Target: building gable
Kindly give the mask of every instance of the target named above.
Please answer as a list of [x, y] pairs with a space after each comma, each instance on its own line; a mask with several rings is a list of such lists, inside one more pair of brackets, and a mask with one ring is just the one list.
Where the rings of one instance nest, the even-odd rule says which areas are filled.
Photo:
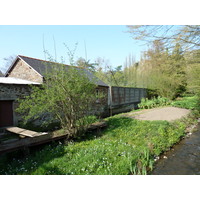
[[5, 77], [13, 77], [22, 79], [36, 82], [41, 83], [43, 82], [43, 76], [41, 75], [36, 71], [28, 64], [23, 60], [19, 57], [18, 57], [13, 64], [6, 73]]

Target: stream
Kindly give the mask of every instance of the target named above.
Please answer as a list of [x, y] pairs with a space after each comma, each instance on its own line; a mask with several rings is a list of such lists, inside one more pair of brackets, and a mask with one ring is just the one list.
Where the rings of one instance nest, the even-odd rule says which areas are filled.
[[153, 171], [149, 174], [154, 175], [200, 175], [200, 122], [197, 127], [197, 130], [188, 137], [186, 137], [182, 140], [169, 151], [165, 153], [164, 154], [160, 160], [158, 160]]

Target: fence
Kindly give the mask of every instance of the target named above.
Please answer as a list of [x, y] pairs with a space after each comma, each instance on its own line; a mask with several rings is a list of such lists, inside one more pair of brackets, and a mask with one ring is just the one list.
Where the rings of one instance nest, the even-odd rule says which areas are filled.
[[129, 110], [135, 107], [141, 100], [141, 99], [146, 97], [147, 93], [145, 88], [139, 88], [123, 87], [119, 87], [113, 86], [109, 88], [109, 100], [108, 104], [110, 108], [114, 112], [121, 112]]

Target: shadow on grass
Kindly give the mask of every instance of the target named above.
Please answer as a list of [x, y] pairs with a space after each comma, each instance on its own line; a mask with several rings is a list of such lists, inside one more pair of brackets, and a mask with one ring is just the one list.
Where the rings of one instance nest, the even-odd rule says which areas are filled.
[[[61, 144], [61, 146], [58, 142], [54, 142], [50, 144], [44, 144], [39, 146], [31, 147], [28, 153], [28, 154], [23, 150], [24, 151], [20, 150], [14, 152], [8, 153], [3, 156], [1, 156], [0, 161], [0, 173], [1, 175], [5, 174], [14, 175], [20, 174], [24, 174], [24, 169], [26, 169], [26, 174], [32, 174], [30, 173], [44, 164], [47, 163], [56, 158], [62, 157], [65, 153], [65, 146]], [[58, 173], [58, 169], [55, 174], [61, 174], [61, 172]]]
[[53, 167], [49, 166], [43, 166], [43, 170], [46, 172], [42, 175], [65, 175], [65, 173], [64, 173], [56, 166]]
[[88, 132], [84, 135], [80, 137], [75, 139], [76, 142], [78, 142], [92, 140], [98, 138], [99, 138], [105, 135], [109, 132], [111, 132], [120, 127], [121, 129], [125, 129], [131, 124], [129, 123], [133, 123], [133, 121], [137, 121], [136, 120], [126, 117], [112, 117], [107, 119], [108, 126], [102, 129], [96, 129], [98, 130]]
[[[19, 151], [7, 154], [6, 156], [0, 158], [0, 174], [56, 174], [64, 174], [57, 166], [49, 166], [48, 163], [57, 158], [64, 156], [66, 152], [65, 149], [65, 145], [59, 143], [61, 142], [54, 142], [50, 144], [44, 144], [39, 146], [31, 147], [29, 153], [25, 155], [24, 151]], [[101, 137], [111, 132], [120, 127], [120, 129], [126, 129], [130, 124], [137, 120], [135, 120], [125, 117], [114, 117], [107, 119], [108, 127], [91, 132], [88, 132], [83, 136], [79, 138], [75, 139], [75, 142], [79, 142], [87, 140], [93, 140], [97, 138]], [[36, 173], [33, 171], [37, 170]]]

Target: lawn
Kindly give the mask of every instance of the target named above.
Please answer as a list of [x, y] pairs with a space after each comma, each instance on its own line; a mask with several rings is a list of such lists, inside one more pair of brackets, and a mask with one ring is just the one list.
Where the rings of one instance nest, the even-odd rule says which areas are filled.
[[179, 138], [185, 134], [186, 123], [177, 121], [178, 122], [170, 123], [166, 121], [140, 121], [133, 119], [118, 116], [108, 118], [108, 128], [100, 133], [90, 134], [80, 140], [67, 145], [63, 144], [58, 144], [48, 145], [31, 153], [27, 158], [11, 158], [5, 157], [1, 158], [0, 170], [0, 174], [72, 174], [108, 174], [146, 174], [147, 170], [151, 170], [153, 166], [155, 156], [159, 155], [162, 152], [168, 150], [170, 146], [179, 141]]

